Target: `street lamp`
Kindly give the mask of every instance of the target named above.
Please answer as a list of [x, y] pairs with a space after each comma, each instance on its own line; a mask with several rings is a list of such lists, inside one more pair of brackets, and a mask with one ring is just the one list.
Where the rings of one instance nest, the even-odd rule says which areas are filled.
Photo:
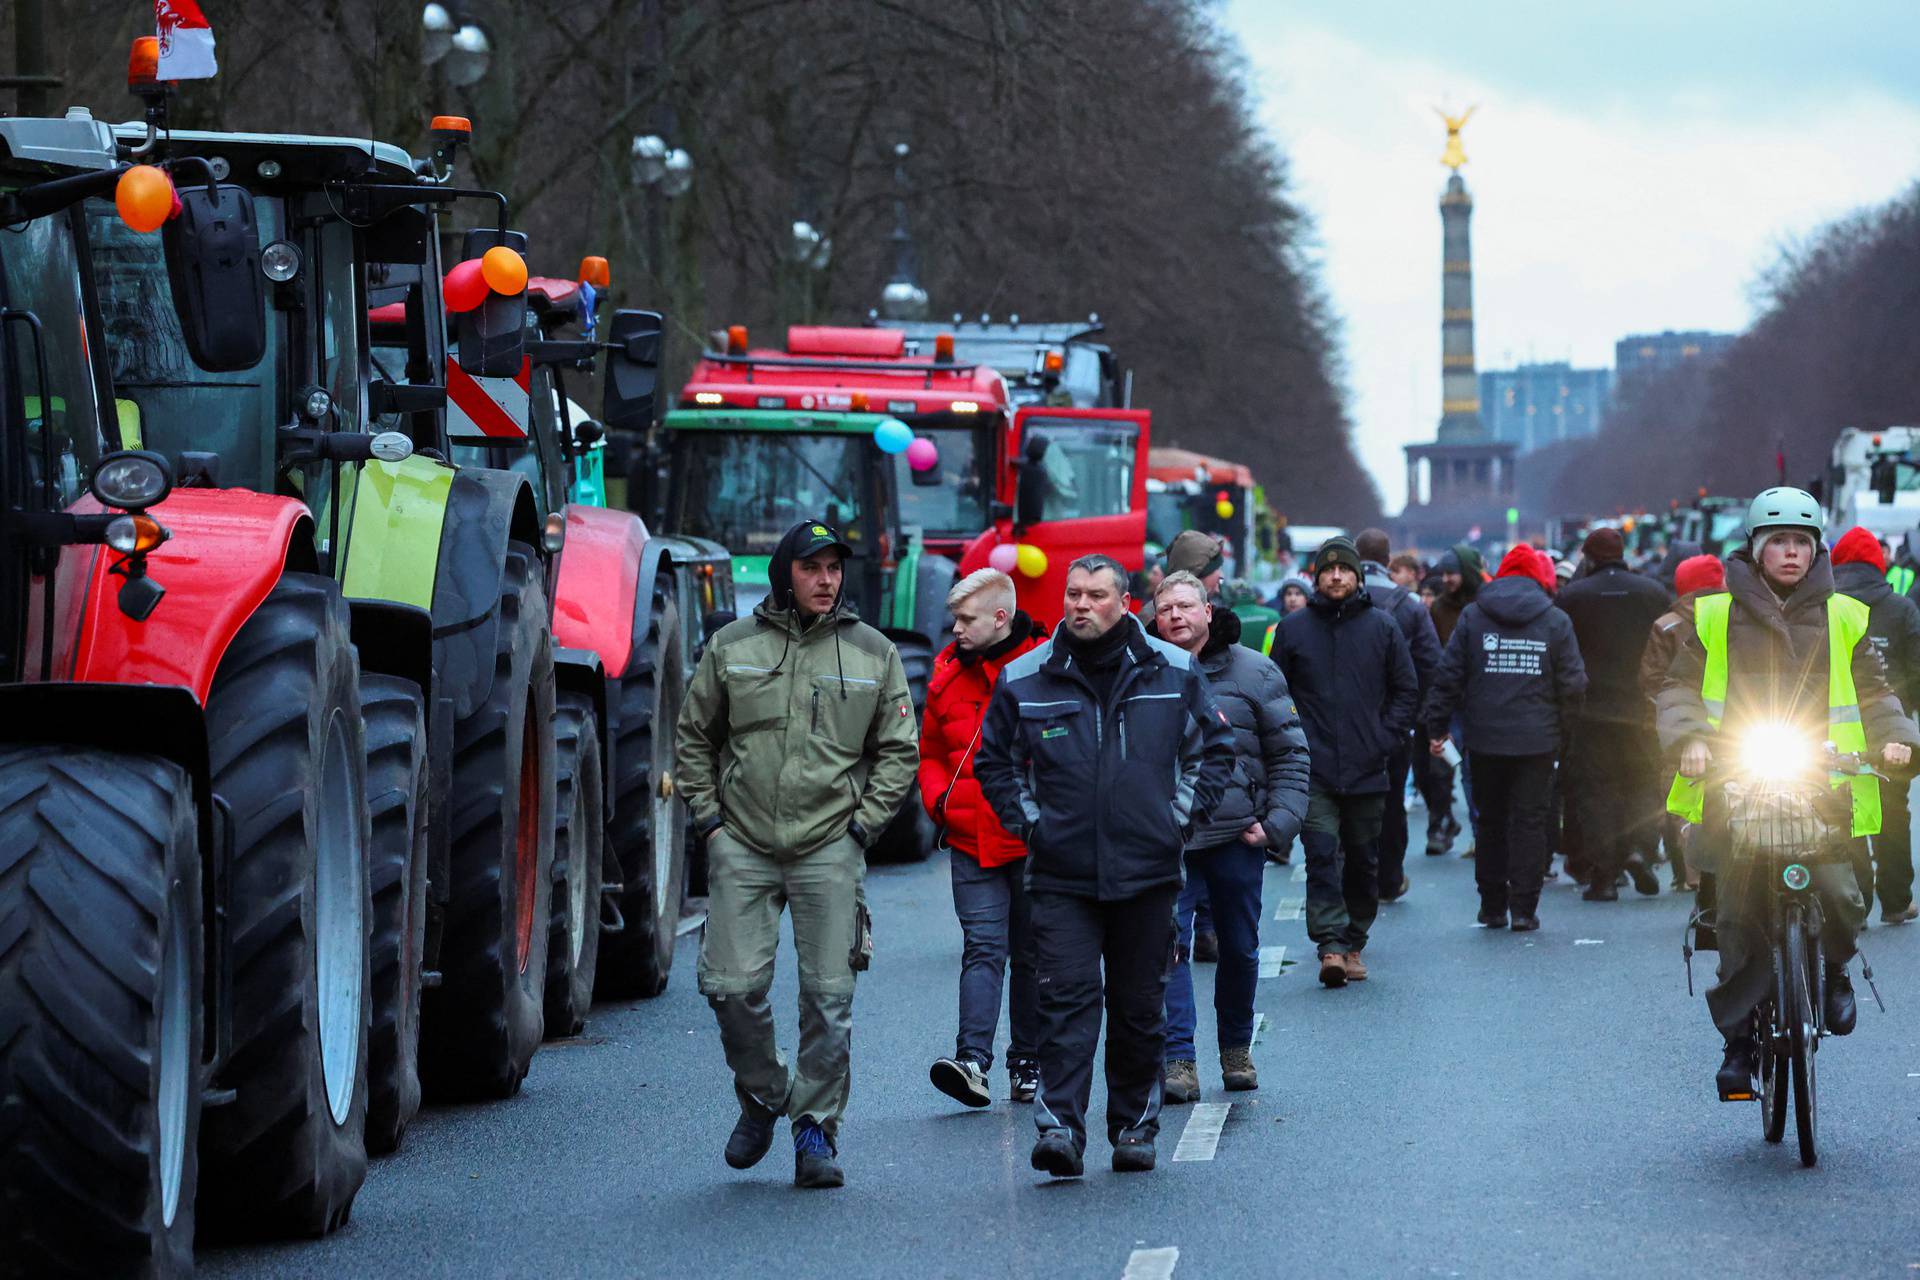
[[659, 188], [664, 196], [671, 199], [684, 195], [690, 189], [693, 178], [693, 163], [688, 153], [681, 148], [673, 148], [667, 152], [663, 160], [663, 172], [659, 182]]
[[665, 171], [665, 159], [669, 149], [664, 139], [656, 135], [638, 135], [633, 138], [630, 147], [630, 164], [633, 180], [638, 186], [649, 187], [659, 182]]
[[465, 22], [451, 37], [450, 47], [444, 58], [444, 69], [447, 80], [456, 87], [469, 87], [484, 77], [490, 64], [491, 45], [483, 29], [473, 22]]
[[444, 58], [451, 49], [456, 28], [452, 15], [446, 7], [439, 3], [427, 3], [422, 10], [422, 24], [423, 32], [421, 55], [423, 64], [432, 65]]
[[815, 271], [824, 270], [831, 262], [832, 242], [826, 238], [808, 221], [803, 219], [793, 222], [791, 254], [794, 262]]

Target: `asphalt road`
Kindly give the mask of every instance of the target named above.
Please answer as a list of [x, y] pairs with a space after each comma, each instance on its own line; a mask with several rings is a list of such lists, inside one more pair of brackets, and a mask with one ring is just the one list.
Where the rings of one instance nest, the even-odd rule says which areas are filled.
[[[966, 1111], [930, 1089], [926, 1066], [952, 1047], [958, 931], [944, 862], [875, 870], [869, 881], [880, 950], [857, 995], [853, 1102], [842, 1134], [845, 1190], [796, 1192], [784, 1127], [768, 1160], [743, 1175], [719, 1156], [735, 1112], [711, 1015], [691, 982], [696, 937], [683, 938], [671, 988], [657, 1001], [600, 1008], [582, 1040], [546, 1047], [514, 1101], [424, 1113], [398, 1154], [375, 1164], [347, 1227], [322, 1242], [201, 1252], [206, 1274], [240, 1276], [1148, 1277], [1299, 1276], [1898, 1276], [1920, 1268], [1920, 928], [1871, 928], [1863, 942], [1891, 1011], [1882, 1016], [1860, 982], [1861, 1028], [1820, 1052], [1821, 1164], [1803, 1171], [1792, 1147], [1763, 1145], [1757, 1104], [1719, 1104], [1711, 1085], [1720, 1045], [1698, 996], [1688, 998], [1679, 950], [1688, 894], [1587, 905], [1566, 881], [1547, 888], [1537, 935], [1475, 928], [1471, 862], [1413, 855], [1411, 896], [1386, 908], [1367, 953], [1372, 980], [1334, 992], [1318, 987], [1302, 921], [1274, 918], [1305, 893], [1286, 868], [1268, 870], [1262, 941], [1294, 961], [1259, 987], [1258, 1093], [1226, 1095], [1202, 1047], [1203, 1103], [1231, 1103], [1210, 1159], [1172, 1159], [1189, 1123], [1188, 1152], [1205, 1154], [1206, 1112], [1168, 1108], [1155, 1173], [1115, 1176], [1096, 1130], [1085, 1180], [1051, 1183], [1028, 1167], [1033, 1125], [1024, 1105]], [[1211, 966], [1199, 966], [1200, 1044], [1212, 1043]], [[791, 1046], [794, 983], [789, 950], [775, 991]]]

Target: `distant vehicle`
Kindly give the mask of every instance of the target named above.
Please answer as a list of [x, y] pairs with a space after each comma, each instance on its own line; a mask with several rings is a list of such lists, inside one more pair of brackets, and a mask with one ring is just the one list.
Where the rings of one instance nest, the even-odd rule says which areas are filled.
[[1831, 451], [1827, 471], [1818, 486], [1831, 530], [1840, 531], [1859, 525], [1897, 546], [1920, 525], [1920, 426], [1894, 426], [1876, 430], [1848, 428], [1840, 432]]
[[[1087, 408], [1129, 407], [1131, 380], [1108, 345], [1094, 340], [1105, 332], [1097, 313], [1083, 321], [1023, 323], [1017, 315], [997, 324], [984, 316], [977, 322], [964, 321], [957, 313], [950, 322], [886, 321], [885, 327], [905, 334], [908, 356], [930, 355], [939, 336], [951, 335], [956, 363], [989, 367], [1006, 379], [1009, 402], [1016, 407], [1038, 404]], [[882, 323], [870, 317], [869, 328]]]

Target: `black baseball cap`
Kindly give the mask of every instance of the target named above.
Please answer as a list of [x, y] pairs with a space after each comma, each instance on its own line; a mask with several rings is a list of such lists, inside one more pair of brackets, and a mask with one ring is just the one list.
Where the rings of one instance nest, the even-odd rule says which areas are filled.
[[853, 549], [833, 527], [823, 522], [807, 521], [795, 526], [782, 540], [788, 544], [786, 554], [789, 560], [803, 559], [829, 547], [837, 549], [843, 558], [852, 557]]

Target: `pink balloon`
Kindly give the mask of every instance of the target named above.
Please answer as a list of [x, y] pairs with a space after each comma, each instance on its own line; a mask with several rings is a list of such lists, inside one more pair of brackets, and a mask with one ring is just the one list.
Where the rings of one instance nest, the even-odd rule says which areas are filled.
[[471, 311], [481, 305], [489, 294], [490, 288], [483, 274], [481, 259], [470, 259], [457, 264], [446, 273], [443, 283], [443, 298], [446, 309], [451, 312], [460, 313]]
[[1003, 543], [993, 547], [988, 556], [988, 564], [994, 569], [1007, 574], [1013, 573], [1018, 563], [1018, 549], [1015, 544]]
[[905, 452], [911, 468], [915, 471], [928, 471], [935, 467], [939, 460], [938, 449], [932, 440], [922, 437], [914, 439]]

